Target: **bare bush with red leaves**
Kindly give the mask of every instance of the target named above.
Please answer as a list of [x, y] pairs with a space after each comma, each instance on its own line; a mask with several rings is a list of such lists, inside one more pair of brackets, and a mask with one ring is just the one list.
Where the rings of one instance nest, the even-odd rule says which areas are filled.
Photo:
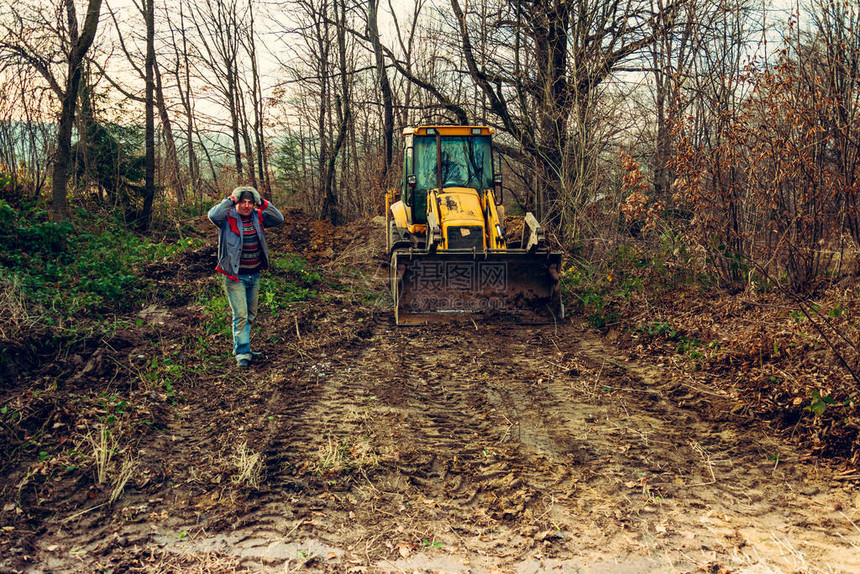
[[[689, 230], [692, 242], [705, 250], [712, 268], [726, 284], [739, 284], [755, 276], [781, 284], [797, 293], [810, 293], [822, 276], [839, 268], [845, 236], [860, 237], [857, 162], [846, 162], [847, 156], [857, 158], [860, 141], [860, 114], [847, 114], [844, 95], [828, 73], [828, 53], [817, 45], [784, 48], [776, 67], [767, 70], [747, 69], [746, 80], [754, 89], [737, 114], [724, 120], [708, 146], [692, 121], [675, 127], [677, 153], [673, 165], [676, 175], [674, 200], [694, 213]], [[849, 103], [856, 109], [860, 93], [856, 89]]]

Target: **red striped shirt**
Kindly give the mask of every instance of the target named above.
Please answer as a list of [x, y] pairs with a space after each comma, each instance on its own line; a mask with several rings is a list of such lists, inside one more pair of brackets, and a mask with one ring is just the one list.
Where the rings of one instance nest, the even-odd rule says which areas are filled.
[[241, 218], [243, 238], [243, 246], [240, 261], [239, 270], [239, 274], [252, 274], [257, 272], [263, 267], [263, 263], [262, 259], [263, 255], [258, 236], [253, 224], [252, 215], [247, 218]]

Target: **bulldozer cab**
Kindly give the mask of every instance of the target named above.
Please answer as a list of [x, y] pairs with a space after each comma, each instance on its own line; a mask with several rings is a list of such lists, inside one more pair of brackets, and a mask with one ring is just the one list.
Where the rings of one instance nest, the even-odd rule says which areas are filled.
[[493, 168], [496, 158], [501, 166], [501, 159], [491, 140], [493, 129], [487, 126], [422, 126], [404, 129], [405, 145], [401, 189], [386, 192], [386, 246], [389, 253], [389, 277], [394, 305], [396, 324], [401, 325], [440, 322], [482, 317], [492, 321], [524, 323], [546, 323], [564, 316], [558, 287], [562, 253], [550, 250], [541, 225], [530, 212], [523, 217], [522, 235], [515, 248], [507, 242], [502, 204], [502, 183], [500, 171]]
[[412, 223], [423, 224], [427, 222], [427, 202], [428, 192], [439, 187], [441, 181], [441, 188], [460, 187], [475, 189], [480, 196], [493, 186], [493, 162], [491, 137], [487, 135], [440, 135], [430, 128], [425, 135], [411, 134], [407, 136], [407, 146], [405, 151], [402, 196], [412, 209]]

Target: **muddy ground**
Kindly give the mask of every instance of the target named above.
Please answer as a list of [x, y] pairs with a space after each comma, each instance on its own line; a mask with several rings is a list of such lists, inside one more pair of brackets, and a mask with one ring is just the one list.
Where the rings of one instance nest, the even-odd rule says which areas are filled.
[[[166, 294], [105, 336], [47, 364], [24, 364], [2, 390], [2, 404], [21, 413], [17, 419], [4, 418], [4, 436], [16, 445], [5, 450], [0, 539], [0, 572], [442, 572], [451, 573], [624, 572], [860, 572], [860, 496], [855, 468], [820, 462], [794, 440], [789, 429], [751, 415], [738, 396], [715, 385], [704, 385], [678, 361], [647, 355], [596, 331], [574, 317], [555, 325], [511, 327], [485, 325], [396, 328], [385, 291], [386, 271], [380, 232], [367, 225], [334, 229], [292, 213], [287, 226], [270, 234], [273, 249], [299, 253], [325, 275], [313, 300], [261, 313], [255, 342], [268, 356], [247, 372], [235, 369], [223, 334], [204, 330], [207, 318], [198, 295], [212, 285], [212, 244], [146, 271]], [[99, 463], [98, 452], [113, 453]]]

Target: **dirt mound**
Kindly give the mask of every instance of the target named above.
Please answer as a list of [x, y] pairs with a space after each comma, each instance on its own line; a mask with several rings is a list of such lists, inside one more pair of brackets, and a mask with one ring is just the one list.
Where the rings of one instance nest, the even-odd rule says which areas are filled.
[[365, 250], [369, 252], [377, 247], [380, 241], [372, 226], [363, 221], [353, 222], [343, 226], [335, 226], [326, 221], [314, 220], [298, 209], [287, 209], [284, 213], [285, 220], [283, 226], [268, 231], [269, 243], [272, 249], [299, 255], [310, 263], [317, 265], [323, 265], [354, 255], [356, 250]]
[[213, 242], [207, 242], [207, 244], [192, 250], [184, 251], [173, 258], [150, 264], [143, 271], [142, 275], [147, 278], [158, 281], [166, 279], [182, 282], [193, 281], [203, 276], [211, 275], [217, 265], [217, 245]]

